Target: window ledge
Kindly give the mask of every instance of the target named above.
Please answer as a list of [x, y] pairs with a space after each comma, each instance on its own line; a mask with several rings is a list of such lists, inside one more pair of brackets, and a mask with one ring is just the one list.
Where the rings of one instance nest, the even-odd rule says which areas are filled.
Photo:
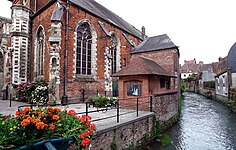
[[96, 81], [94, 76], [90, 75], [75, 75], [74, 80], [74, 81], [87, 82], [95, 82]]

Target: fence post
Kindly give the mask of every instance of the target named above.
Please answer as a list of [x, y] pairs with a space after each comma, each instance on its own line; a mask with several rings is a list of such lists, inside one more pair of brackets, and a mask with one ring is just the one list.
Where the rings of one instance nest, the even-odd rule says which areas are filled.
[[88, 102], [86, 102], [86, 116], [88, 116]]
[[119, 123], [119, 99], [117, 99], [117, 123]]
[[153, 110], [152, 105], [153, 101], [152, 96], [148, 97], [150, 98], [150, 112], [154, 111]]
[[138, 96], [137, 98], [137, 111], [136, 109], [137, 113], [137, 118], [138, 116], [138, 108], [139, 110], [138, 103]]
[[12, 107], [12, 103], [11, 94], [10, 92], [10, 107]]

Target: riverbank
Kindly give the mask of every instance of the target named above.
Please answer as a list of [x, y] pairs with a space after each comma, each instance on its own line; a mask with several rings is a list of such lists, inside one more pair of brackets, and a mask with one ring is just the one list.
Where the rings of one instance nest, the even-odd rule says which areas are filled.
[[187, 92], [183, 94], [186, 96], [183, 101], [182, 110], [180, 117], [179, 122], [171, 128], [167, 130], [166, 134], [170, 135], [170, 142], [167, 146], [162, 146], [159, 142], [155, 142], [147, 146], [144, 150], [165, 150], [188, 149], [236, 149], [236, 143], [235, 145], [236, 137], [235, 131], [236, 129], [236, 115], [230, 111], [227, 107], [217, 102], [200, 95], [193, 93]]

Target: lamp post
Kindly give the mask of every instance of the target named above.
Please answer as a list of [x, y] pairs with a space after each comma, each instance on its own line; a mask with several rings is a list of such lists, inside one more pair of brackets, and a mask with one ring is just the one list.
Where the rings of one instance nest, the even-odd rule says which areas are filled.
[[12, 100], [12, 89], [13, 91], [12, 82], [12, 76], [13, 78], [12, 74], [12, 70], [13, 64], [12, 57], [14, 50], [12, 47], [8, 49], [10, 49], [9, 55], [10, 53], [10, 63], [11, 61], [9, 69], [10, 75], [10, 84], [9, 82], [10, 96], [9, 94], [10, 98], [10, 106], [11, 108]]

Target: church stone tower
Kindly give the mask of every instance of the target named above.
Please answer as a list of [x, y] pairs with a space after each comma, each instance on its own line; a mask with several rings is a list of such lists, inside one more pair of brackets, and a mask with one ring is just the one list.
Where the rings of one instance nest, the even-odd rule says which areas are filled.
[[30, 46], [30, 16], [32, 13], [31, 9], [29, 8], [30, 4], [29, 1], [31, 0], [11, 0], [12, 2], [12, 8], [11, 6], [12, 12], [12, 28], [11, 32], [12, 36], [11, 38], [12, 44], [11, 42], [12, 52], [12, 83], [15, 84], [19, 84], [25, 82], [27, 82], [28, 78], [28, 74], [29, 68], [28, 58]]

